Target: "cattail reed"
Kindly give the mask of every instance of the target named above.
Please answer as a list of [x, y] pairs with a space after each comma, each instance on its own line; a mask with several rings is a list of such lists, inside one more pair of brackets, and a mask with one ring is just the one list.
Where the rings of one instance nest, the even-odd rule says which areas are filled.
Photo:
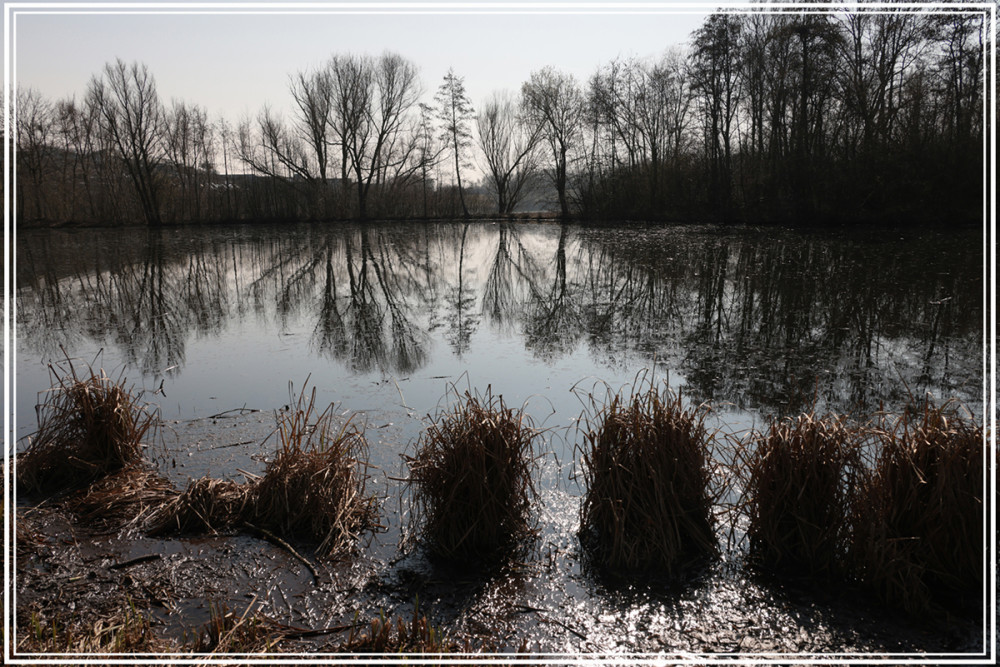
[[586, 491], [581, 510], [581, 539], [598, 565], [615, 570], [657, 571], [673, 579], [694, 564], [717, 553], [717, 543], [713, 528], [711, 480], [706, 454], [711, 439], [704, 426], [706, 410], [702, 408], [684, 409], [680, 396], [651, 389], [626, 399], [616, 394], [605, 407], [584, 418], [583, 469]]
[[430, 551], [446, 558], [494, 561], [508, 554], [535, 533], [531, 515], [531, 506], [536, 496], [532, 475], [535, 467], [532, 444], [536, 432], [523, 412], [505, 407], [502, 397], [494, 397], [488, 390], [485, 397], [474, 397], [467, 392], [451, 411], [440, 415], [422, 434], [414, 457], [408, 459], [410, 473], [409, 484], [414, 494], [414, 523], [422, 525], [422, 533]]

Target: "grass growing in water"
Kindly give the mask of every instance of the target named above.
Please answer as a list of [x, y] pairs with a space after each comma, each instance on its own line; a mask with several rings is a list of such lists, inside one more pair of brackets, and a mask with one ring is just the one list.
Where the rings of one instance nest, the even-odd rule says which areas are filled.
[[81, 654], [131, 654], [156, 653], [170, 650], [170, 644], [157, 636], [152, 629], [149, 614], [139, 610], [131, 599], [125, 595], [118, 610], [107, 616], [99, 618], [92, 625], [79, 622], [77, 618], [67, 618], [65, 622], [47, 618], [39, 612], [32, 612], [27, 623], [18, 634], [17, 652], [27, 654], [37, 653], [46, 654], [72, 653]]
[[706, 456], [710, 438], [704, 426], [705, 408], [684, 409], [680, 396], [650, 387], [647, 391], [635, 393], [630, 399], [615, 394], [605, 406], [583, 417], [582, 469], [586, 490], [581, 510], [581, 539], [596, 564], [614, 570], [637, 571], [656, 570], [673, 579], [690, 566], [717, 553], [717, 544], [713, 526], [711, 481]]
[[409, 623], [401, 617], [397, 618], [395, 624], [382, 613], [372, 619], [368, 627], [360, 631], [353, 628], [346, 640], [336, 645], [335, 650], [339, 652], [358, 653], [408, 653], [412, 654], [433, 653], [446, 653], [460, 651], [471, 652], [469, 641], [464, 647], [446, 638], [443, 632], [429, 623], [416, 607]]
[[256, 597], [242, 614], [238, 615], [229, 609], [225, 603], [209, 602], [210, 620], [199, 629], [193, 642], [184, 647], [192, 652], [197, 653], [225, 654], [230, 653], [269, 653], [275, 650], [280, 640], [280, 635], [259, 609], [251, 613]]
[[748, 533], [750, 557], [756, 566], [774, 572], [790, 569], [814, 575], [826, 576], [842, 573], [848, 536], [849, 495], [857, 475], [862, 431], [846, 424], [841, 417], [804, 414], [797, 417], [772, 421], [766, 432], [752, 434], [745, 443], [738, 471], [744, 485], [742, 505], [749, 519]]
[[264, 476], [252, 487], [249, 500], [249, 513], [257, 525], [287, 536], [314, 539], [319, 542], [318, 552], [322, 555], [341, 554], [353, 548], [361, 532], [376, 523], [376, 498], [366, 494], [368, 446], [363, 434], [350, 420], [341, 426], [336, 426], [333, 403], [320, 414], [315, 409], [316, 391], [314, 387], [307, 400], [305, 390], [300, 394], [293, 408], [278, 415], [279, 448], [274, 459], [267, 465]]
[[861, 578], [886, 601], [898, 605], [915, 614], [927, 611], [936, 599], [970, 593], [978, 600], [983, 591], [983, 549], [984, 487], [983, 429], [948, 404], [936, 407], [927, 402], [914, 407], [893, 423], [883, 423], [874, 431], [880, 448], [872, 471], [860, 488], [854, 511], [854, 538], [851, 545], [852, 560]]
[[480, 398], [466, 392], [464, 399], [457, 400], [454, 408], [439, 415], [421, 435], [414, 457], [408, 457], [409, 485], [414, 493], [414, 524], [420, 524], [427, 547], [434, 553], [445, 558], [496, 561], [508, 555], [536, 532], [531, 517], [531, 506], [537, 495], [532, 477], [536, 464], [531, 445], [537, 432], [522, 411], [506, 407], [501, 397], [493, 397], [488, 388], [486, 395]]
[[114, 380], [89, 368], [85, 377], [80, 378], [68, 357], [62, 364], [48, 366], [54, 383], [44, 403], [38, 406], [38, 430], [25, 451], [16, 458], [16, 478], [19, 489], [27, 493], [58, 491], [82, 485], [140, 461], [142, 457], [142, 441], [155, 425], [155, 415], [145, 409], [121, 378]]

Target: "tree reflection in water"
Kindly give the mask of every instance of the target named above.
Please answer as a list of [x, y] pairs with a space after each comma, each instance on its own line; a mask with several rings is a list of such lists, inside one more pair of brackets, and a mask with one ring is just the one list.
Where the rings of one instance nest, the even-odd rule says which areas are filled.
[[32, 353], [53, 359], [61, 347], [112, 346], [145, 375], [183, 371], [191, 338], [212, 340], [244, 319], [283, 330], [304, 324], [314, 354], [336, 361], [352, 374], [376, 372], [405, 376], [451, 359], [473, 365], [477, 346], [518, 339], [538, 364], [552, 364], [584, 353], [599, 366], [639, 369], [652, 363], [668, 367], [692, 399], [729, 402], [741, 409], [787, 414], [812, 405], [863, 414], [926, 392], [978, 404], [982, 384], [982, 247], [975, 230], [883, 232], [809, 232], [711, 227], [588, 227], [573, 225], [464, 222], [186, 229], [123, 234], [117, 231], [20, 233], [17, 238], [16, 296], [18, 344]]

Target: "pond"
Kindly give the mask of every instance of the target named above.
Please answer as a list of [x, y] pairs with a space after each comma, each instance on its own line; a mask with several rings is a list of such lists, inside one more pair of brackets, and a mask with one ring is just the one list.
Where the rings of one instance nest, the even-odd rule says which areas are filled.
[[[16, 238], [15, 428], [20, 447], [36, 427], [35, 404], [51, 383], [47, 365], [69, 356], [122, 375], [160, 410], [165, 427], [155, 457], [163, 472], [179, 484], [204, 475], [242, 480], [243, 471], [258, 473], [275, 445], [267, 440], [277, 412], [304, 386], [316, 387], [318, 400], [364, 422], [391, 526], [369, 546], [365, 571], [382, 585], [364, 588], [370, 604], [404, 611], [418, 593], [448, 625], [487, 615], [515, 649], [526, 636], [548, 651], [764, 650], [910, 650], [920, 642], [902, 637], [905, 620], [879, 621], [880, 629], [837, 631], [837, 611], [813, 612], [720, 566], [694, 588], [666, 596], [608, 586], [583, 572], [575, 536], [579, 498], [574, 452], [579, 417], [608, 395], [644, 381], [666, 382], [689, 402], [711, 404], [710, 425], [736, 434], [775, 418], [814, 409], [864, 420], [880, 410], [897, 413], [913, 398], [956, 399], [981, 420], [984, 394], [984, 262], [982, 230], [937, 228], [805, 231], [774, 227], [603, 225], [455, 221], [146, 229], [24, 230]], [[463, 392], [500, 394], [508, 406], [524, 408], [544, 434], [540, 547], [551, 563], [543, 571], [468, 585], [457, 595], [419, 555], [398, 555], [401, 454], [411, 451], [431, 416]], [[332, 622], [333, 592], [306, 591], [297, 622]], [[724, 626], [729, 630], [699, 639], [697, 628]], [[563, 620], [548, 623], [540, 608]], [[756, 644], [739, 644], [749, 632]]]

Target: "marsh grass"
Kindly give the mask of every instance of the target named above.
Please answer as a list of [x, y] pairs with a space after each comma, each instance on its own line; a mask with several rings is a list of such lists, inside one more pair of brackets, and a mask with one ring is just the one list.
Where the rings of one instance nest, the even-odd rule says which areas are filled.
[[592, 411], [580, 417], [583, 442], [578, 448], [586, 490], [580, 512], [580, 539], [595, 564], [614, 571], [653, 571], [674, 579], [694, 565], [718, 553], [712, 510], [714, 498], [708, 454], [711, 438], [703, 423], [708, 409], [701, 406], [685, 410], [681, 397], [668, 390], [658, 391], [651, 385], [628, 396], [614, 393], [602, 407], [592, 402]]
[[841, 416], [819, 416], [809, 413], [770, 422], [765, 432], [752, 432], [742, 446], [737, 457], [737, 475], [743, 483], [742, 508], [749, 520], [747, 531], [750, 559], [754, 566], [773, 573], [793, 571], [812, 576], [828, 577], [843, 574], [849, 534], [850, 492], [857, 484], [864, 430], [847, 424]]
[[78, 487], [142, 460], [142, 441], [156, 426], [155, 414], [147, 410], [121, 377], [114, 379], [89, 367], [83, 377], [79, 376], [71, 360], [67, 359], [60, 364], [50, 364], [49, 369], [53, 383], [44, 402], [37, 407], [39, 427], [24, 452], [17, 457], [15, 469], [18, 488], [25, 493], [53, 492]]
[[132, 599], [126, 596], [117, 610], [90, 623], [84, 623], [77, 618], [68, 617], [63, 621], [47, 618], [39, 612], [32, 613], [26, 626], [18, 633], [19, 639], [17, 649], [19, 653], [57, 654], [62, 653], [86, 654], [103, 653], [129, 654], [162, 652], [170, 649], [170, 645], [153, 631], [149, 614], [138, 609]]
[[368, 446], [362, 431], [349, 420], [337, 426], [333, 403], [320, 413], [316, 409], [316, 388], [309, 393], [301, 392], [292, 408], [278, 415], [278, 449], [274, 459], [268, 463], [264, 474], [250, 490], [246, 512], [257, 525], [289, 537], [305, 538], [319, 542], [317, 551], [322, 555], [344, 554], [354, 547], [362, 531], [376, 527], [377, 515], [376, 497], [367, 493]]
[[270, 653], [276, 649], [281, 638], [280, 634], [269, 620], [259, 610], [253, 611], [255, 598], [242, 614], [230, 610], [224, 602], [209, 602], [210, 619], [197, 632], [192, 642], [186, 643], [186, 648], [195, 653], [225, 654], [230, 653]]
[[874, 429], [878, 452], [871, 470], [859, 488], [852, 518], [854, 528], [850, 551], [853, 564], [860, 578], [873, 588], [882, 599], [914, 613], [926, 612], [939, 601], [960, 598], [980, 600], [983, 588], [984, 530], [984, 481], [983, 428], [950, 404], [935, 406], [927, 401], [912, 407], [896, 421], [885, 418]]
[[[421, 615], [416, 607], [410, 620], [398, 617], [394, 623], [382, 613], [372, 619], [367, 626], [355, 624], [346, 640], [335, 646], [338, 652], [358, 653], [408, 653], [412, 654], [435, 653], [449, 653], [463, 650], [462, 646], [448, 639], [442, 631], [430, 624], [426, 616]], [[468, 641], [463, 651], [469, 652]]]
[[148, 465], [140, 461], [129, 465], [123, 469], [99, 479], [67, 499], [67, 507], [81, 520], [89, 524], [130, 528], [141, 527], [165, 505], [178, 495], [173, 485]]
[[185, 490], [160, 505], [149, 521], [150, 534], [181, 533], [216, 533], [236, 527], [242, 522], [252, 487], [248, 485], [225, 480], [205, 477], [189, 481]]
[[217, 532], [254, 524], [289, 537], [316, 541], [320, 555], [342, 554], [354, 545], [361, 531], [376, 526], [376, 498], [366, 493], [368, 447], [362, 431], [349, 420], [338, 426], [333, 404], [319, 414], [315, 408], [316, 390], [299, 395], [293, 409], [277, 414], [278, 450], [262, 476], [244, 484], [207, 477], [191, 481], [181, 493], [143, 461], [141, 439], [152, 425], [152, 416], [144, 413], [130, 393], [101, 375], [92, 374], [86, 381], [77, 380], [71, 365], [68, 377], [61, 375], [59, 386], [39, 411], [46, 416], [36, 438], [18, 460], [18, 480], [24, 490], [85, 487], [67, 499], [68, 508], [84, 520], [125, 527], [141, 527], [152, 534]]
[[409, 469], [408, 488], [412, 493], [414, 505], [411, 517], [411, 534], [420, 533], [425, 544], [432, 553], [450, 560], [466, 560], [484, 563], [497, 563], [508, 557], [537, 533], [531, 510], [537, 495], [533, 478], [537, 463], [532, 446], [537, 433], [528, 415], [505, 405], [501, 396], [494, 397], [489, 388], [484, 396], [474, 396], [467, 391], [462, 399], [457, 396], [452, 408], [441, 411], [420, 436], [414, 456], [406, 458]]

